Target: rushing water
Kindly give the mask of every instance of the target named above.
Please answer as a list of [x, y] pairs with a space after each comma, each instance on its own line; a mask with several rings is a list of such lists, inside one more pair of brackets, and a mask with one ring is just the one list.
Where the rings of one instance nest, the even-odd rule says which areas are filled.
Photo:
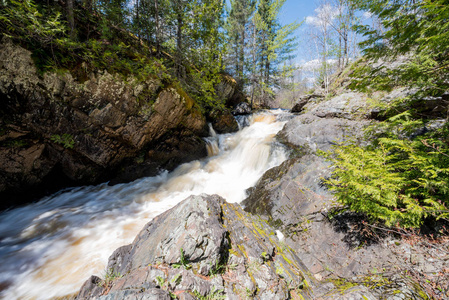
[[118, 247], [130, 243], [144, 225], [157, 215], [172, 207], [190, 195], [204, 193], [221, 195], [230, 202], [240, 202], [246, 197], [245, 190], [254, 185], [266, 170], [281, 163], [287, 158], [283, 147], [272, 142], [273, 138], [283, 125], [282, 111], [263, 113], [251, 116], [248, 121], [249, 125], [235, 134], [217, 135], [212, 130], [208, 143], [209, 158], [189, 163], [180, 166], [171, 173], [165, 172], [158, 176], [140, 179], [130, 183], [111, 186], [105, 184], [77, 188], [63, 191], [32, 204], [0, 213], [0, 299], [47, 299], [64, 296], [76, 293], [86, 279], [93, 274], [100, 276], [104, 275], [108, 257]]

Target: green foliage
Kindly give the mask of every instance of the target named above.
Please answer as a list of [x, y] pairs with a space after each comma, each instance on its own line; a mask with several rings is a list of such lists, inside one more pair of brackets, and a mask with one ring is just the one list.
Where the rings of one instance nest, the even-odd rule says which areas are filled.
[[409, 113], [405, 112], [371, 128], [371, 138], [373, 142], [367, 146], [352, 144], [337, 147], [333, 154], [327, 153], [327, 157], [333, 162], [334, 170], [331, 178], [327, 181], [333, 191], [338, 201], [354, 211], [364, 213], [376, 220], [382, 220], [388, 226], [419, 227], [426, 218], [447, 218], [449, 214], [449, 151], [447, 138], [449, 131], [448, 126], [434, 132], [412, 138], [413, 134], [423, 122], [411, 120]]
[[224, 103], [223, 99], [219, 99], [216, 94], [215, 88], [221, 81], [221, 74], [216, 71], [218, 70], [208, 70], [206, 69], [202, 72], [198, 72], [194, 70], [188, 75], [189, 81], [183, 84], [183, 86], [189, 93], [202, 110], [203, 114], [206, 111], [211, 111], [215, 108], [216, 109], [224, 109]]
[[201, 295], [198, 291], [194, 290], [193, 293], [196, 298], [200, 300], [217, 300], [226, 299], [226, 295], [223, 294], [224, 290], [222, 289], [216, 289], [214, 286], [208, 295], [205, 296]]
[[219, 259], [216, 259], [215, 263], [211, 268], [209, 274], [209, 276], [213, 276], [224, 273], [226, 270], [226, 264], [222, 263]]
[[226, 67], [236, 78], [240, 85], [251, 87], [252, 98], [267, 101], [274, 98], [274, 91], [281, 86], [281, 82], [290, 76], [295, 69], [294, 65], [285, 63], [294, 57], [297, 44], [294, 32], [301, 25], [295, 22], [281, 27], [279, 20], [279, 13], [286, 0], [262, 0], [258, 1], [248, 0], [232, 0], [228, 12], [227, 22], [224, 27], [226, 31], [229, 48], [226, 54]]
[[181, 274], [176, 274], [170, 281], [170, 282], [166, 279], [159, 276], [156, 277], [156, 281], [159, 287], [163, 290], [168, 291], [169, 294], [171, 299], [177, 299], [177, 297], [170, 289], [170, 283], [177, 285], [181, 282], [182, 279]]
[[178, 268], [183, 267], [187, 270], [191, 269], [192, 267], [188, 260], [185, 257], [184, 252], [182, 247], [180, 250], [180, 261], [179, 263], [175, 263], [172, 265], [174, 268]]
[[[149, 78], [158, 78], [164, 83], [170, 84], [177, 79], [203, 111], [224, 107], [223, 99], [218, 99], [215, 93], [215, 88], [221, 79], [222, 66], [221, 62], [224, 49], [224, 33], [220, 29], [223, 21], [222, 14], [224, 2], [217, 0], [198, 0], [193, 2], [179, 1], [172, 3], [162, 0], [158, 1], [160, 18], [160, 28], [163, 24], [169, 30], [176, 30], [178, 25], [181, 34], [178, 41], [170, 34], [161, 36], [157, 43], [163, 50], [156, 53], [151, 36], [156, 35], [154, 18], [143, 18], [145, 12], [155, 13], [152, 1], [139, 1], [137, 7], [128, 6], [124, 0], [106, 1], [93, 1], [90, 10], [78, 4], [75, 9], [78, 28], [76, 38], [68, 34], [69, 28], [63, 17], [65, 10], [60, 4], [53, 3], [48, 5], [42, 4], [37, 5], [32, 0], [20, 1], [10, 0], [5, 7], [1, 7], [0, 24], [3, 34], [10, 37], [32, 51], [38, 69], [42, 72], [67, 69], [78, 80], [83, 81], [88, 79], [88, 74], [106, 70], [110, 73], [122, 75], [125, 80], [131, 75], [143, 81]], [[143, 39], [141, 34], [145, 34], [147, 39]], [[179, 16], [182, 23], [177, 24]]]
[[52, 141], [63, 146], [65, 148], [69, 149], [73, 149], [75, 142], [73, 136], [69, 134], [65, 134], [61, 135], [52, 135], [51, 137], [51, 141]]
[[[379, 20], [383, 29], [376, 29], [367, 25], [358, 25], [358, 32], [364, 35], [366, 39], [361, 43], [366, 61], [371, 62], [378, 62], [375, 66], [364, 64], [357, 68], [353, 75], [354, 79], [351, 87], [363, 90], [389, 90], [393, 86], [407, 86], [422, 89], [421, 95], [439, 95], [449, 88], [449, 55], [449, 6], [445, 0], [437, 0], [433, 1], [427, 0], [416, 1], [402, 0], [393, 1], [381, 0], [352, 0], [354, 8], [371, 11]], [[386, 62], [396, 62], [396, 66], [390, 68]], [[402, 57], [406, 60], [398, 65], [397, 60]]]
[[110, 286], [114, 280], [115, 280], [122, 277], [122, 276], [120, 273], [116, 272], [114, 272], [112, 268], [111, 268], [106, 271], [105, 272], [104, 278], [101, 283], [100, 281], [100, 286], [105, 288]]
[[5, 146], [13, 148], [20, 148], [28, 146], [28, 142], [26, 140], [18, 139], [14, 139], [12, 140], [7, 141], [3, 144], [5, 144]]
[[382, 220], [387, 226], [418, 227], [428, 218], [448, 218], [449, 192], [449, 172], [448, 125], [424, 134], [423, 129], [433, 115], [426, 113], [422, 103], [430, 96], [441, 96], [449, 87], [449, 49], [449, 7], [444, 0], [424, 1], [352, 0], [354, 8], [371, 11], [380, 22], [381, 28], [375, 29], [366, 25], [358, 26], [358, 31], [367, 37], [362, 43], [364, 56], [352, 73], [352, 81], [350, 87], [364, 92], [381, 91], [389, 91], [398, 86], [412, 88], [417, 91], [414, 95], [394, 100], [383, 106], [387, 120], [367, 129], [368, 138], [371, 142], [367, 147], [354, 144], [337, 147], [334, 154], [327, 154], [334, 164], [333, 177], [327, 181], [335, 193], [337, 200], [352, 210], [364, 213], [376, 220]]
[[57, 11], [56, 12], [43, 8], [39, 9], [37, 5], [31, 0], [16, 1], [14, 0], [8, 0], [5, 6], [0, 8], [0, 27], [3, 35], [11, 37], [19, 37], [22, 41], [35, 45], [39, 44], [48, 45], [55, 43], [56, 39], [64, 35], [66, 27], [64, 23], [61, 19], [61, 13]]

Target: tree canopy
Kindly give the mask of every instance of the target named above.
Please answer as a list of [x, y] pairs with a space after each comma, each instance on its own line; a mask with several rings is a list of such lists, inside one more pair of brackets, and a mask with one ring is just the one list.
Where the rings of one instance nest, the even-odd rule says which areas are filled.
[[[220, 73], [227, 72], [233, 74], [242, 88], [251, 86], [257, 97], [271, 96], [281, 75], [280, 68], [284, 60], [291, 56], [295, 45], [293, 31], [297, 28], [296, 24], [281, 26], [278, 19], [279, 11], [285, 0], [232, 0], [228, 9], [224, 0], [197, 0], [193, 1], [179, 0], [71, 0], [63, 2], [40, 0], [5, 0], [1, 6], [1, 25], [3, 33], [22, 41], [36, 52], [44, 52], [53, 51], [53, 57], [41, 53], [36, 56], [47, 66], [69, 67], [70, 61], [74, 62], [86, 59], [95, 63], [100, 70], [100, 61], [108, 69], [117, 64], [127, 65], [125, 48], [130, 46], [131, 40], [144, 46], [145, 51], [139, 50], [140, 54], [148, 58], [160, 60], [172, 77], [182, 82], [189, 82], [189, 88], [209, 99], [214, 99], [214, 87], [220, 80]], [[95, 54], [102, 54], [104, 59], [90, 59]], [[213, 101], [206, 101], [210, 107], [218, 104]], [[114, 64], [107, 62], [113, 58]]]

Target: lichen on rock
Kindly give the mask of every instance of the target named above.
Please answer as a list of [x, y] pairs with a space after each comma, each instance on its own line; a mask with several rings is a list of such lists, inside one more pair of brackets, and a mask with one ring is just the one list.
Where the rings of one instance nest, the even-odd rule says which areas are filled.
[[110, 258], [108, 268], [114, 273], [124, 275], [105, 289], [99, 289], [89, 283], [97, 280], [89, 279], [81, 290], [77, 299], [108, 299], [129, 290], [131, 283], [133, 287], [132, 295], [146, 299], [154, 288], [169, 292], [175, 295], [186, 295], [195, 296], [195, 292], [205, 297], [215, 292], [224, 295], [230, 299], [238, 299], [245, 295], [250, 298], [255, 297], [262, 299], [290, 299], [292, 291], [309, 300], [316, 281], [293, 252], [279, 241], [271, 227], [266, 222], [244, 212], [239, 205], [227, 203], [224, 199], [216, 195], [202, 195], [189, 197], [173, 208], [157, 217], [145, 226], [131, 245], [117, 249]]

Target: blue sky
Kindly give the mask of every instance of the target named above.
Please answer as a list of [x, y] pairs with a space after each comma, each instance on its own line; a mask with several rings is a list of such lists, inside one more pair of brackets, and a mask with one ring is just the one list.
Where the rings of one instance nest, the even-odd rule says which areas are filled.
[[292, 22], [296, 21], [300, 22], [304, 20], [308, 15], [312, 15], [316, 6], [315, 1], [307, 0], [286, 0], [286, 1], [281, 11], [280, 17], [280, 21], [284, 24], [292, 23]]
[[[309, 16], [314, 15], [314, 11], [317, 7], [316, 1], [310, 0], [286, 0], [286, 1], [280, 13], [279, 18], [282, 25], [288, 24], [296, 21], [299, 23], [305, 20], [306, 17]], [[299, 40], [299, 44], [297, 52], [297, 56], [296, 61], [307, 60], [309, 59], [302, 50], [305, 45], [304, 43], [306, 38], [305, 33], [306, 24], [304, 23], [298, 28], [297, 33]]]

